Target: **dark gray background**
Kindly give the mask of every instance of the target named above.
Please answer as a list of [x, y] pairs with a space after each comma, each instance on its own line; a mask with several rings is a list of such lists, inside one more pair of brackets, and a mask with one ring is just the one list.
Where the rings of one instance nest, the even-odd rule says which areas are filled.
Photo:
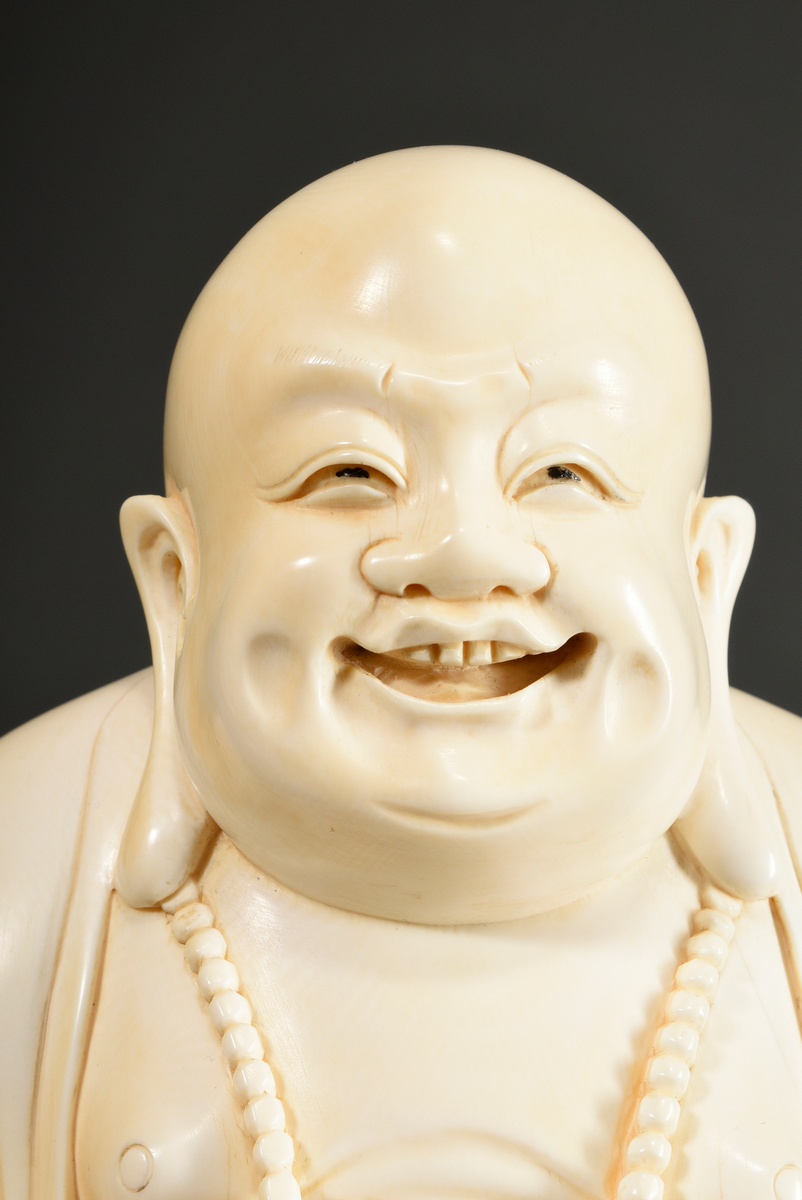
[[797, 0], [762, 4], [542, 2], [446, 3], [165, 3], [76, 5], [67, 16], [25, 7], [7, 29], [6, 82], [11, 99], [4, 208], [3, 327], [6, 333], [2, 498], [2, 729], [147, 663], [146, 631], [116, 531], [118, 505], [130, 493], [160, 491], [161, 406], [172, 346], [196, 293], [225, 253], [262, 214], [300, 186], [350, 160], [413, 144], [459, 142], [499, 147], [545, 161], [602, 194], [638, 224], [671, 262], [699, 317], [710, 355], [716, 413], [709, 491], [743, 493], [758, 510], [758, 544], [733, 623], [732, 677], [735, 684], [802, 713], [800, 611], [802, 556], [800, 317], [802, 294], [802, 7]]

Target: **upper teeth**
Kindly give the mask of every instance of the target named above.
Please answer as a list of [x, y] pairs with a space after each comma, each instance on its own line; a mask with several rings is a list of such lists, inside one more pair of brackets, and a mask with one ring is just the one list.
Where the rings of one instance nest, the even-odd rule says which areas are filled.
[[467, 641], [419, 646], [393, 652], [393, 657], [421, 663], [449, 666], [482, 665], [507, 661], [526, 656], [529, 652], [526, 648], [509, 643], [497, 641]]

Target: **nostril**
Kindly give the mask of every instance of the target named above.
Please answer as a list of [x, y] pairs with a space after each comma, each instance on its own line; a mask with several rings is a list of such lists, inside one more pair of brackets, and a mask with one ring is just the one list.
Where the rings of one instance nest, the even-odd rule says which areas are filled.
[[547, 586], [552, 574], [548, 558], [540, 548], [512, 536], [496, 537], [476, 534], [470, 527], [461, 528], [429, 546], [421, 547], [415, 542], [398, 537], [383, 540], [370, 546], [361, 559], [360, 568], [363, 579], [378, 593], [409, 599], [432, 598], [451, 600], [485, 598], [491, 594], [497, 599], [535, 594]]

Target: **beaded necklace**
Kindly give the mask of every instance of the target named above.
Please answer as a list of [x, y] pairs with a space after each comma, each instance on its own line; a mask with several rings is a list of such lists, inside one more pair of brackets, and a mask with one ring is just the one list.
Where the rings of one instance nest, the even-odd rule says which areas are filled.
[[[743, 909], [742, 902], [710, 885], [702, 891], [700, 908], [694, 913], [693, 926], [664, 1004], [660, 1022], [650, 1044], [650, 1053], [637, 1089], [616, 1177], [615, 1200], [664, 1200], [664, 1174], [672, 1154], [672, 1139], [680, 1122], [682, 1098], [686, 1095], [700, 1039], [735, 930], [734, 923]], [[295, 1145], [286, 1130], [285, 1110], [276, 1093], [276, 1085], [249, 1002], [240, 991], [241, 981], [211, 907], [201, 899], [196, 884], [190, 883], [162, 906], [169, 917], [173, 935], [184, 948], [186, 961], [207, 1004], [210, 1017], [221, 1038], [221, 1049], [232, 1074], [234, 1090], [244, 1110], [245, 1126], [254, 1143], [252, 1155], [262, 1175], [257, 1200], [301, 1200], [301, 1192], [293, 1171]]]

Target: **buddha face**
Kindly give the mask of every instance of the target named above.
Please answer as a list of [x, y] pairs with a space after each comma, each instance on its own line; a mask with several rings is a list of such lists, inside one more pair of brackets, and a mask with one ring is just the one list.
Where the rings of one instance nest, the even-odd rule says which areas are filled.
[[197, 534], [200, 579], [176, 668], [176, 713], [186, 766], [213, 818], [256, 865], [312, 899], [391, 919], [465, 923], [518, 917], [573, 900], [632, 864], [671, 826], [691, 793], [704, 756], [708, 710], [708, 667], [687, 536], [705, 457], [707, 428], [704, 354], [688, 304], [656, 251], [623, 218], [578, 185], [526, 161], [482, 151], [432, 150], [385, 156], [324, 179], [276, 210], [241, 243], [206, 287], [181, 339], [171, 379], [167, 427], [168, 461], [191, 511]]

